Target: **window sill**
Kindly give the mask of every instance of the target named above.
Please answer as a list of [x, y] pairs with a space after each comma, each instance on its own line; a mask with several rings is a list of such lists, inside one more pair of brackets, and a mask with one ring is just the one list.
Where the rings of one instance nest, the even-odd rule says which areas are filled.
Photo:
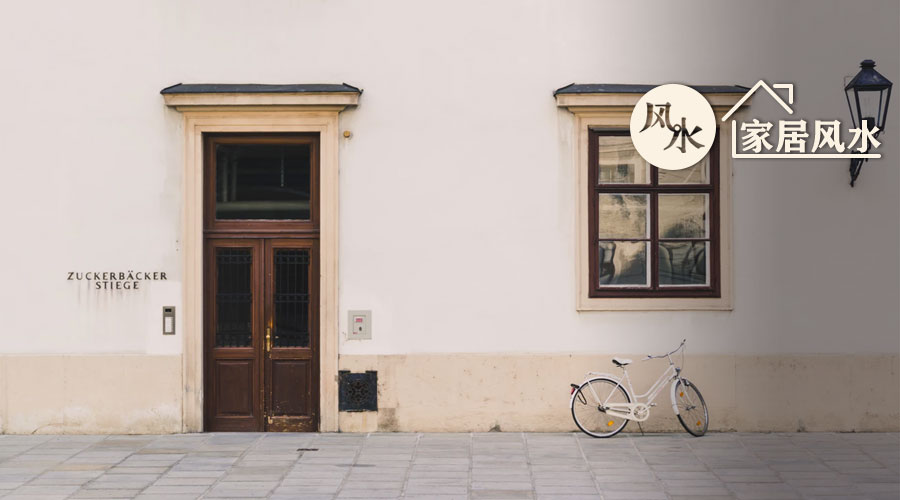
[[734, 310], [730, 297], [724, 296], [719, 298], [597, 298], [581, 297], [576, 307], [577, 311], [656, 311], [695, 310], [726, 311]]

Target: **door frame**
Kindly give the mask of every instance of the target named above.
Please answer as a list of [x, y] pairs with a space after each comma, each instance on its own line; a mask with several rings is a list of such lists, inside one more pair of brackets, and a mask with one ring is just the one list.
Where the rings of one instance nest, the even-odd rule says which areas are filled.
[[319, 306], [319, 432], [333, 432], [338, 430], [338, 393], [337, 388], [339, 320], [338, 307], [338, 216], [339, 113], [347, 106], [356, 104], [357, 94], [352, 95], [318, 96], [309, 104], [289, 106], [236, 106], [184, 103], [170, 104], [183, 113], [184, 148], [183, 211], [182, 215], [183, 285], [182, 321], [183, 343], [183, 432], [203, 432], [204, 385], [203, 374], [203, 217], [204, 133], [226, 133], [303, 132], [319, 134], [319, 192], [320, 226], [319, 255], [320, 259]]

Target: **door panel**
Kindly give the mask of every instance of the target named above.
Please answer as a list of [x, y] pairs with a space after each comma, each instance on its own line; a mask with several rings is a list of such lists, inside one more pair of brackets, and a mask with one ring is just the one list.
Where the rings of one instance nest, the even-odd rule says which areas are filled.
[[253, 414], [253, 362], [246, 360], [226, 360], [216, 360], [215, 370], [217, 411], [217, 416], [241, 416]]
[[318, 303], [318, 280], [312, 278], [319, 275], [316, 247], [317, 240], [270, 239], [265, 242], [267, 276], [266, 313], [271, 340], [265, 369], [267, 423], [270, 430], [313, 431], [317, 429], [318, 415], [318, 371], [317, 342], [318, 320], [317, 308], [311, 306]]
[[205, 410], [206, 429], [228, 431], [259, 431], [262, 422], [260, 359], [257, 353], [261, 344], [262, 308], [263, 298], [260, 292], [263, 268], [262, 245], [259, 240], [207, 240], [206, 251], [205, 328]]
[[[311, 414], [311, 400], [310, 384], [311, 364], [308, 360], [286, 360], [274, 359], [272, 363], [272, 415], [280, 417], [294, 415], [302, 416]], [[302, 390], [303, 394], [298, 394], [298, 389]]]

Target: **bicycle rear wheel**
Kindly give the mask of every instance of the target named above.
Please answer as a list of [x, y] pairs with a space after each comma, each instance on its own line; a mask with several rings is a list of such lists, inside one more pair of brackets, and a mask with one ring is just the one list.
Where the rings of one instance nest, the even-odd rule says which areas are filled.
[[681, 424], [688, 433], [698, 437], [704, 435], [708, 429], [708, 412], [706, 404], [700, 392], [694, 384], [686, 379], [681, 379], [676, 383], [675, 392], [676, 403], [679, 411], [677, 416]]
[[627, 424], [629, 420], [609, 415], [603, 408], [603, 404], [616, 403], [630, 403], [631, 399], [626, 390], [614, 380], [601, 377], [592, 379], [584, 383], [574, 392], [570, 403], [573, 419], [580, 430], [593, 437], [602, 438], [613, 436], [621, 431]]

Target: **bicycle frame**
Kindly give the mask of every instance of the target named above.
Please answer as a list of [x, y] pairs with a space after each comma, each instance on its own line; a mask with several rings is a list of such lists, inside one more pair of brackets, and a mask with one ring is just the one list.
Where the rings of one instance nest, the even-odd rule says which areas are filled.
[[[671, 383], [670, 392], [672, 407], [675, 414], [679, 414], [675, 392], [677, 384], [681, 379], [681, 367], [676, 367], [671, 357], [676, 352], [683, 347], [684, 341], [678, 349], [661, 356], [649, 356], [643, 360], [666, 357], [669, 365], [660, 376], [644, 394], [636, 394], [625, 366], [621, 367], [624, 373], [622, 378], [607, 373], [595, 372], [589, 372], [586, 381], [597, 376], [608, 377], [616, 382], [616, 386], [603, 402], [596, 393], [592, 385], [588, 385], [596, 403], [609, 415], [629, 420], [644, 421], [649, 417], [650, 408], [654, 405], [655, 400], [665, 387], [667, 383]], [[610, 403], [609, 400], [619, 387], [624, 388], [632, 401], [628, 403]]]

